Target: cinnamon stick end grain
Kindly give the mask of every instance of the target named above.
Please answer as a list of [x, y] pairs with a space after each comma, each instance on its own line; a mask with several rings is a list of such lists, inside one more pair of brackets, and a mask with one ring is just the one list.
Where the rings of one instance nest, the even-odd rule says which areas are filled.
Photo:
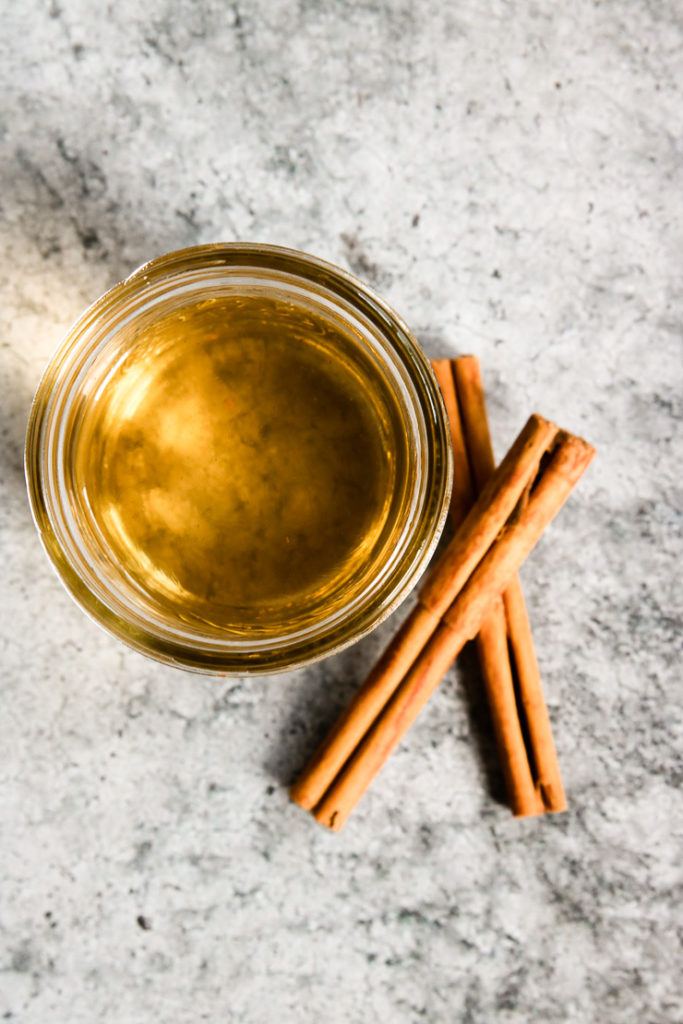
[[560, 782], [559, 786], [555, 784], [549, 784], [539, 783], [539, 789], [546, 813], [561, 813], [568, 810], [568, 806], [564, 790]]
[[297, 780], [290, 788], [289, 793], [290, 799], [304, 810], [308, 811], [312, 810], [315, 804], [315, 799], [311, 795], [306, 784], [306, 779], [302, 778]]

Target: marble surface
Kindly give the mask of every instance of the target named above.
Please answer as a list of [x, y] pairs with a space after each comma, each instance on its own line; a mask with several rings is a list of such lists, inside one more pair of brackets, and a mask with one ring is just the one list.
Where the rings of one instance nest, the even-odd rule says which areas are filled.
[[[1, 287], [0, 369], [2, 604], [0, 1019], [30, 1024], [280, 1022], [582, 1022], [670, 1024], [683, 1020], [681, 969], [681, 586], [683, 131], [683, 20], [676, 0], [460, 3], [168, 0], [101, 5], [82, 0], [6, 0], [0, 33]], [[265, 680], [198, 678], [148, 662], [104, 634], [69, 601], [40, 549], [23, 492], [22, 445], [29, 403], [42, 368], [67, 326], [97, 295], [148, 257], [182, 246], [229, 238], [268, 241], [304, 249], [349, 268], [376, 287], [409, 322], [431, 357], [472, 350], [482, 358], [497, 451], [502, 452], [532, 409], [543, 412], [597, 444], [598, 459], [525, 567], [523, 577], [571, 810], [555, 818], [515, 822], [501, 802], [501, 780], [474, 659], [467, 653], [445, 681], [341, 834], [329, 835], [288, 801], [287, 786], [369, 667], [404, 612], [354, 648], [316, 667]]]

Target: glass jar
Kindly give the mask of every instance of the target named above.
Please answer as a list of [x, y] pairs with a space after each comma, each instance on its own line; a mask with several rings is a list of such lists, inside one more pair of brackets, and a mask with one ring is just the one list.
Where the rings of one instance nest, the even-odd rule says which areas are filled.
[[[26, 441], [26, 471], [31, 508], [44, 547], [71, 595], [96, 622], [138, 651], [176, 667], [214, 674], [261, 674], [295, 668], [337, 652], [372, 630], [405, 598], [428, 563], [446, 520], [451, 485], [452, 463], [446, 413], [430, 364], [402, 320], [373, 291], [349, 274], [314, 257], [276, 246], [237, 243], [194, 247], [151, 260], [95, 302], [70, 329], [42, 376], [32, 407]], [[95, 434], [87, 425], [96, 406], [114, 393], [122, 373], [144, 377], [151, 353], [162, 353], [162, 343], [149, 344], [158, 323], [177, 325], [175, 343], [189, 360], [185, 376], [196, 384], [193, 359], [206, 361], [206, 350], [192, 349], [182, 333], [188, 310], [239, 310], [252, 301], [282, 320], [282, 338], [295, 323], [309, 325], [306, 352], [319, 359], [335, 356], [341, 340], [346, 353], [341, 373], [354, 375], [369, 410], [374, 400], [367, 379], [372, 378], [394, 416], [392, 431], [403, 454], [393, 465], [386, 435], [377, 449], [393, 474], [379, 496], [382, 516], [375, 521], [374, 533], [350, 544], [356, 561], [346, 560], [332, 583], [286, 601], [233, 602], [231, 614], [209, 615], [206, 594], [220, 592], [221, 609], [230, 598], [232, 574], [222, 569], [198, 600], [192, 585], [192, 554], [163, 573], [149, 553], [159, 551], [159, 531], [149, 533], [151, 548], [126, 562], [100, 520], [82, 468], [89, 457], [96, 474], [109, 465], [107, 428]], [[197, 442], [181, 478], [204, 479], [218, 455]], [[189, 414], [174, 427], [191, 449], [197, 417]], [[338, 428], [344, 435], [341, 458], [353, 463], [353, 440], [341, 417]], [[203, 568], [221, 531], [216, 527], [201, 551]], [[328, 418], [327, 400], [310, 388], [310, 401]], [[163, 549], [171, 560], [184, 541], [178, 533]], [[151, 493], [140, 491], [138, 515], [147, 514]], [[206, 524], [194, 517], [191, 532], [198, 545]], [[115, 457], [135, 463], [141, 453], [122, 454], [122, 441]], [[300, 543], [317, 550], [310, 532], [301, 531]], [[221, 417], [225, 411], [224, 384], [210, 377], [221, 395]], [[212, 520], [223, 511], [204, 504], [204, 517]], [[273, 510], [272, 521], [284, 532], [281, 513]], [[176, 377], [174, 396], [190, 385]], [[322, 515], [331, 515], [321, 491]], [[210, 402], [198, 415], [211, 418]], [[117, 510], [107, 505], [110, 526]], [[344, 407], [354, 415], [353, 395]], [[268, 345], [260, 343], [268, 367]], [[153, 414], [164, 419], [166, 405]], [[173, 589], [172, 604], [162, 597]], [[216, 566], [223, 566], [218, 545]], [[234, 607], [245, 609], [243, 622]], [[259, 465], [258, 447], [251, 463]], [[188, 593], [186, 606], [177, 596]], [[369, 474], [370, 490], [378, 482]]]

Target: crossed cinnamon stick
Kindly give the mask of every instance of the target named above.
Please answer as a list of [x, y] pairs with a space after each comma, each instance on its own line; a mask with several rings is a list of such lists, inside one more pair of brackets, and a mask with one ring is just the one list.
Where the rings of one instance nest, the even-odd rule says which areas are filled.
[[[523, 601], [515, 574], [592, 459], [594, 448], [539, 416], [533, 414], [500, 465], [484, 482], [493, 465], [477, 362], [454, 361], [454, 387], [449, 387], [444, 366], [436, 367], [449, 410], [454, 444], [456, 484], [450, 515], [460, 527], [418, 593], [418, 602], [324, 743], [291, 790], [292, 799], [333, 830], [340, 829], [378, 771], [400, 741], [465, 643], [479, 634], [479, 650], [512, 809], [517, 815], [564, 809], [565, 802]], [[510, 648], [515, 659], [535, 764], [534, 779], [520, 728], [509, 658]], [[475, 486], [481, 491], [469, 513], [465, 514]]]

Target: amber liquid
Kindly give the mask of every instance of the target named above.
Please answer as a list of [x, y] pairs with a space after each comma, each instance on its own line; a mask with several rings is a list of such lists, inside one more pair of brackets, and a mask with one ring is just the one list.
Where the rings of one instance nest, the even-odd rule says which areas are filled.
[[74, 485], [94, 533], [143, 599], [173, 617], [230, 632], [272, 635], [299, 628], [336, 610], [362, 588], [391, 543], [391, 526], [405, 486], [406, 442], [399, 409], [380, 368], [362, 348], [353, 333], [308, 310], [274, 299], [224, 296], [175, 310], [138, 333], [127, 356], [83, 403], [75, 436]]

